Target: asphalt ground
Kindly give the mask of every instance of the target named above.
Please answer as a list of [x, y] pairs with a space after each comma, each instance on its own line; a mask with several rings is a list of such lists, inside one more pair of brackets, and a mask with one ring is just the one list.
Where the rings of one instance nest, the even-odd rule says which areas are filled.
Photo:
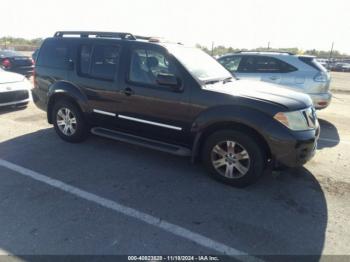
[[170, 255], [190, 255], [219, 254], [243, 255], [235, 258], [246, 260], [246, 254], [266, 260], [271, 259], [261, 255], [312, 255], [316, 261], [320, 255], [350, 255], [350, 203], [350, 160], [350, 95], [336, 93], [329, 108], [318, 112], [322, 132], [316, 156], [303, 167], [265, 175], [255, 184], [241, 190], [213, 181], [200, 164], [191, 164], [189, 159], [92, 136], [86, 142], [79, 144], [70, 144], [60, 140], [46, 120], [46, 115], [32, 104], [25, 110], [1, 109], [0, 115], [0, 253], [14, 255], [20, 259], [23, 255]]

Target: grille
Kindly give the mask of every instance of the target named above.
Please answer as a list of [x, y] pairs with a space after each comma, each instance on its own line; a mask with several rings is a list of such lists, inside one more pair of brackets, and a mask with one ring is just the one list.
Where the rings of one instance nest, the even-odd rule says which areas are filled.
[[0, 103], [10, 103], [12, 102], [24, 100], [29, 98], [29, 94], [27, 90], [18, 90], [20, 91], [16, 91], [6, 92], [0, 93]]

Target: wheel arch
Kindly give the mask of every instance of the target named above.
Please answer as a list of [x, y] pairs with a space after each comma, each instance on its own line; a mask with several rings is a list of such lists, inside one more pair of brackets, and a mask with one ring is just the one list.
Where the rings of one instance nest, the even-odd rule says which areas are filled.
[[84, 113], [88, 112], [88, 105], [86, 96], [81, 92], [79, 88], [70, 83], [66, 82], [58, 82], [56, 83], [50, 87], [48, 94], [47, 115], [48, 122], [52, 125], [52, 111], [55, 103], [60, 100], [66, 100], [76, 105], [80, 111], [84, 114]]
[[219, 107], [202, 114], [197, 118], [193, 125], [192, 130], [194, 137], [192, 148], [192, 161], [196, 160], [200, 154], [203, 145], [207, 137], [220, 130], [229, 129], [240, 131], [250, 135], [255, 139], [257, 143], [261, 145], [268, 158], [272, 158], [272, 151], [271, 149], [265, 133], [264, 134], [266, 127], [271, 123], [271, 117], [264, 113], [250, 108], [238, 107]]
[[225, 122], [215, 123], [209, 126], [205, 129], [199, 133], [197, 133], [193, 147], [192, 154], [192, 161], [197, 160], [199, 156], [205, 142], [208, 137], [218, 131], [223, 130], [230, 130], [240, 131], [246, 134], [251, 135], [253, 139], [255, 139], [258, 144], [262, 146], [262, 148], [266, 154], [267, 158], [271, 158], [272, 156], [271, 150], [266, 140], [263, 135], [262, 135], [257, 131], [253, 128], [245, 124], [240, 123], [232, 121], [227, 121]]

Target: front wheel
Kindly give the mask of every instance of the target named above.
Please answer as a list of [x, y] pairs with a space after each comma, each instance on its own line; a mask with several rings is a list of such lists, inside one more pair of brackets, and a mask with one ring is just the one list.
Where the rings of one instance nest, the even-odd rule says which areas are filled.
[[65, 141], [74, 143], [81, 142], [87, 138], [88, 134], [88, 126], [81, 112], [78, 107], [74, 104], [68, 101], [61, 100], [54, 104], [52, 114], [52, 118], [56, 133]]
[[257, 141], [254, 136], [250, 136], [240, 131], [232, 130], [223, 130], [210, 135], [205, 142], [202, 153], [203, 162], [214, 178], [222, 182], [238, 187], [243, 187], [253, 183], [263, 174], [266, 164], [266, 154]]

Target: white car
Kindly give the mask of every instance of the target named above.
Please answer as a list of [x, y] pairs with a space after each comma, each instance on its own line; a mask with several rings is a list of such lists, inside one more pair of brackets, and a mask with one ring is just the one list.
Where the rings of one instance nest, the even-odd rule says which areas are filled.
[[25, 76], [15, 73], [3, 71], [0, 67], [0, 107], [5, 106], [16, 106], [23, 107], [27, 105], [31, 99], [30, 91], [32, 87], [32, 85]]

